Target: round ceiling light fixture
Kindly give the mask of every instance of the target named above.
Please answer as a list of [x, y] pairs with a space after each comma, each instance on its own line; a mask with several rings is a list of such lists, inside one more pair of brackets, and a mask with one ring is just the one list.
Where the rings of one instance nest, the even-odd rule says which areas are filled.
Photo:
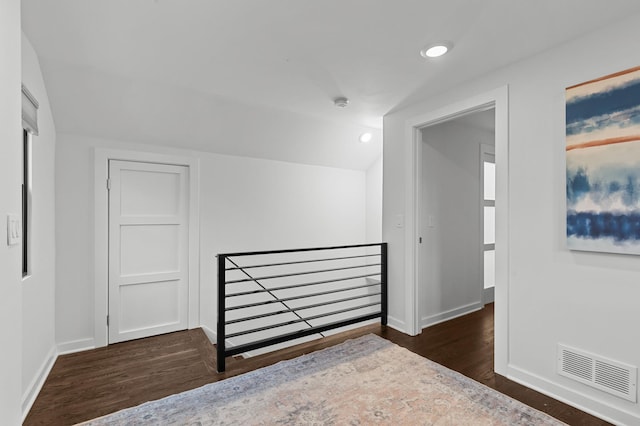
[[366, 133], [361, 134], [359, 138], [359, 141], [362, 143], [369, 143], [372, 139], [372, 134], [368, 132], [364, 132]]
[[334, 99], [334, 104], [336, 107], [343, 108], [347, 106], [349, 102], [349, 100], [345, 97], [339, 97]]
[[449, 42], [439, 42], [441, 43], [432, 44], [427, 46], [420, 51], [421, 56], [425, 58], [434, 58], [442, 56], [448, 52], [453, 48], [453, 44]]

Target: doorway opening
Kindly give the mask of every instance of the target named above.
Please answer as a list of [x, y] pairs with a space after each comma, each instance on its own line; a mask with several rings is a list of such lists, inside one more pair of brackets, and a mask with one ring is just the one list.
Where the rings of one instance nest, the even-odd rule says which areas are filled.
[[481, 309], [487, 303], [493, 302], [495, 235], [495, 178], [494, 156], [495, 134], [495, 108], [491, 106], [485, 109], [477, 110], [420, 129], [420, 167], [417, 222], [421, 242], [418, 249], [418, 268], [420, 304], [420, 329]]
[[[421, 274], [430, 273], [421, 269], [419, 256], [423, 243], [421, 237], [421, 214], [422, 168], [423, 130], [431, 126], [446, 122], [472, 113], [495, 109], [495, 159], [496, 163], [495, 232], [495, 278], [494, 369], [497, 374], [508, 375], [509, 353], [508, 314], [509, 286], [509, 175], [508, 86], [503, 86], [430, 111], [416, 114], [405, 121], [405, 183], [406, 193], [405, 216], [405, 294], [406, 330], [413, 335], [421, 333], [424, 317], [434, 322], [444, 321], [444, 317], [432, 318], [422, 313], [422, 294], [425, 290], [421, 288]], [[475, 248], [479, 253], [482, 249], [483, 240], [479, 239]], [[435, 216], [430, 220], [435, 228], [438, 224]], [[481, 200], [478, 196], [474, 209], [478, 208]], [[446, 187], [447, 181], [440, 185], [441, 190]], [[425, 226], [429, 226], [429, 218], [427, 214]], [[468, 265], [459, 263], [459, 268], [464, 268]], [[446, 214], [460, 214], [459, 210]], [[483, 306], [480, 300], [478, 307]]]

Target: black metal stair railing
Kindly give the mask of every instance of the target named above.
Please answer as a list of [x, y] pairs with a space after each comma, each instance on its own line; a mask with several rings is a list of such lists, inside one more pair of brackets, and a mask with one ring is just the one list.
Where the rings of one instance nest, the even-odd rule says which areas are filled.
[[[387, 243], [251, 252], [218, 254], [218, 312], [217, 335], [217, 368], [219, 372], [225, 371], [225, 358], [299, 338], [323, 333], [330, 330], [378, 318], [384, 326], [387, 322]], [[228, 345], [226, 340], [234, 340], [233, 345]]]

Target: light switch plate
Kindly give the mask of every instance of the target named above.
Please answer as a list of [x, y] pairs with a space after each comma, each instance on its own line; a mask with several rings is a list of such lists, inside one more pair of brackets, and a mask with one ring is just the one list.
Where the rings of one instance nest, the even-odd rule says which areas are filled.
[[20, 240], [21, 232], [20, 219], [17, 215], [13, 215], [9, 214], [7, 217], [7, 245], [11, 246], [19, 244]]

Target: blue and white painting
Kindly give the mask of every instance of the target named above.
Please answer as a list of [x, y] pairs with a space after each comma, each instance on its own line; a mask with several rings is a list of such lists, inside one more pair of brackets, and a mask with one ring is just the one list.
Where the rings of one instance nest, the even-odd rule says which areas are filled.
[[567, 241], [568, 249], [633, 254], [640, 254], [640, 67], [570, 87], [566, 89], [566, 159]]

